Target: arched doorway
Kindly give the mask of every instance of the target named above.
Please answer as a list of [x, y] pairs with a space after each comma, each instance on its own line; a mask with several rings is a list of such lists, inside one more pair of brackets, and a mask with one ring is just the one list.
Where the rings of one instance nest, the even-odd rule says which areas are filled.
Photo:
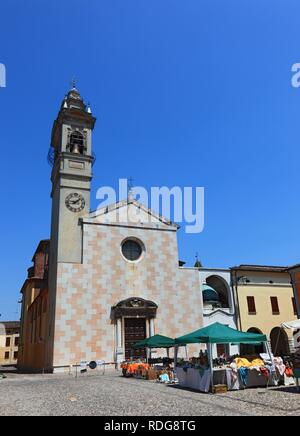
[[282, 356], [290, 354], [290, 350], [288, 338], [287, 334], [284, 329], [279, 327], [274, 327], [276, 328], [273, 328], [270, 334], [271, 347], [273, 355], [276, 356]]
[[149, 336], [154, 335], [154, 319], [156, 316], [157, 306], [154, 302], [138, 297], [133, 297], [121, 301], [111, 308], [111, 317], [115, 324], [116, 328], [116, 339], [115, 343], [116, 353], [116, 360], [119, 361], [146, 357], [146, 349], [136, 349], [133, 347], [135, 343], [146, 338], [148, 331]]
[[[241, 344], [240, 349], [240, 353], [242, 356], [247, 355], [259, 355], [259, 354], [264, 352], [264, 348], [263, 344], [256, 345], [250, 344]], [[247, 330], [247, 332], [252, 333], [262, 334], [261, 330], [257, 329], [259, 328], [252, 327]]]

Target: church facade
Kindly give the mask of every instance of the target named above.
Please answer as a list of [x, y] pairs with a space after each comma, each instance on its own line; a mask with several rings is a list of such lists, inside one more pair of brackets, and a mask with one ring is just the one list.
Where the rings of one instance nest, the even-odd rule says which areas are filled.
[[[177, 239], [178, 226], [143, 206], [129, 193], [127, 199], [90, 213], [90, 198], [93, 164], [92, 133], [96, 120], [74, 86], [63, 101], [53, 126], [51, 139], [52, 195], [51, 239], [40, 244], [33, 259], [34, 267], [29, 269], [28, 276], [22, 288], [22, 322], [19, 358], [19, 365], [22, 369], [55, 371], [77, 364], [81, 361], [102, 360], [108, 363], [117, 364], [132, 357], [134, 342], [157, 333], [172, 337], [179, 336], [201, 327], [203, 323], [203, 305], [199, 274], [199, 268], [179, 267]], [[143, 352], [134, 351], [136, 357]]]

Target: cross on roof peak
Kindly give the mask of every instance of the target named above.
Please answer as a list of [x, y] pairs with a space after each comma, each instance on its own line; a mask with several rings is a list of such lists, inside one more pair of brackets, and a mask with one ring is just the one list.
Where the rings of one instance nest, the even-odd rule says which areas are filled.
[[72, 90], [73, 89], [77, 89], [76, 86], [76, 79], [77, 78], [73, 77], [71, 83]]

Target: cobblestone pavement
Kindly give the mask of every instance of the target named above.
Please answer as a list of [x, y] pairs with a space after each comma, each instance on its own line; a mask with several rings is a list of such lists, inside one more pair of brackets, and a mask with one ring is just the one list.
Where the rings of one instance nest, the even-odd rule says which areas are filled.
[[209, 415], [300, 415], [300, 395], [294, 387], [269, 388], [268, 390], [261, 388], [215, 395], [199, 393], [174, 386], [169, 386], [150, 381], [123, 378], [119, 373], [108, 373], [104, 375], [80, 375], [77, 379], [73, 376], [67, 375], [26, 375], [8, 374], [8, 378], [0, 380], [0, 415], [40, 415], [44, 416], [67, 415], [127, 415], [132, 416], [149, 415], [186, 416]]

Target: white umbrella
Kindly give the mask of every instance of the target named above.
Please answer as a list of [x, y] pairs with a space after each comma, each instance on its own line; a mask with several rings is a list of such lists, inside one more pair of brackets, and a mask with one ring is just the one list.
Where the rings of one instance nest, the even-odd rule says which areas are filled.
[[281, 324], [282, 327], [288, 329], [300, 329], [300, 319], [296, 319], [298, 320], [289, 321], [291, 322], [286, 322]]

